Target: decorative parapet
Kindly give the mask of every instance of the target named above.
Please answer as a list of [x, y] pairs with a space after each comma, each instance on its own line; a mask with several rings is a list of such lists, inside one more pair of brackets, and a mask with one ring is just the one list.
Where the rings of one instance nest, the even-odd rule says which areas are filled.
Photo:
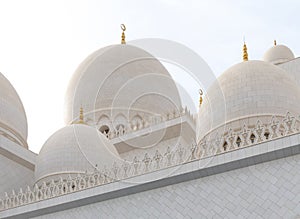
[[119, 126], [118, 130], [111, 130], [106, 133], [102, 133], [109, 139], [111, 139], [126, 135], [135, 132], [135, 131], [144, 129], [150, 127], [150, 126], [160, 124], [164, 122], [179, 118], [185, 116], [192, 124], [196, 125], [196, 118], [186, 107], [184, 108], [179, 109], [181, 110], [175, 109], [172, 111], [166, 113], [165, 115], [161, 116], [155, 116], [148, 120], [142, 120], [138, 125], [135, 121], [131, 121], [128, 126], [128, 127]]
[[151, 155], [147, 153], [141, 158], [135, 157], [132, 162], [126, 161], [122, 163], [114, 163], [112, 167], [108, 169], [99, 170], [95, 169], [93, 173], [80, 174], [73, 178], [69, 175], [66, 179], [60, 178], [56, 181], [44, 182], [39, 186], [36, 184], [33, 188], [29, 186], [24, 190], [21, 188], [18, 192], [12, 191], [11, 194], [5, 193], [4, 199], [0, 199], [0, 211], [40, 201], [94, 187], [140, 175], [153, 171], [159, 170], [173, 166], [180, 165], [195, 160], [199, 160], [203, 158], [212, 156], [247, 147], [264, 142], [291, 135], [300, 132], [300, 121], [288, 113], [280, 122], [274, 115], [268, 124], [262, 124], [259, 119], [254, 128], [249, 128], [245, 124], [238, 133], [230, 129], [224, 134], [218, 135], [212, 140], [202, 139], [198, 144], [194, 143], [187, 147], [178, 146], [175, 151], [168, 147], [164, 153], [156, 150], [155, 154]]

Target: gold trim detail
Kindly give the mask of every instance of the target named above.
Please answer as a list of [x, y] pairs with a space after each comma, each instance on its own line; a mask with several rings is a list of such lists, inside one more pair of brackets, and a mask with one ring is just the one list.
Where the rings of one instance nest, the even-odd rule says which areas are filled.
[[82, 106], [80, 107], [79, 116], [79, 120], [77, 121], [72, 122], [71, 124], [86, 124], [84, 121], [84, 112]]
[[120, 25], [120, 26], [122, 30], [121, 43], [122, 44], [126, 44], [125, 37], [126, 26], [123, 24]]
[[243, 61], [248, 61], [248, 55], [246, 43], [244, 41], [243, 50]]
[[203, 92], [202, 89], [199, 89], [199, 96], [200, 94], [199, 101], [199, 107], [201, 107], [203, 101], [203, 97], [201, 96], [203, 96]]

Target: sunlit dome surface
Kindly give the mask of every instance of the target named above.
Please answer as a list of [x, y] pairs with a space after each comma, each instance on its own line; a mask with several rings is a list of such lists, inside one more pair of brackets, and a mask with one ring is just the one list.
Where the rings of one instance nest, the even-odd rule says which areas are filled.
[[218, 129], [219, 133], [226, 130], [220, 130], [227, 124], [229, 128], [236, 129], [240, 128], [245, 124], [253, 127], [259, 118], [264, 122], [264, 118], [268, 118], [268, 122], [271, 115], [285, 116], [288, 111], [297, 116], [300, 111], [300, 89], [290, 77], [287, 72], [276, 66], [266, 62], [253, 60], [255, 61], [247, 61], [237, 64], [226, 70], [208, 90], [202, 105], [199, 110], [198, 139], [199, 139], [211, 132]]
[[27, 148], [27, 120], [24, 108], [22, 103], [16, 91], [9, 81], [6, 79], [2, 73], [0, 73], [0, 134], [3, 133], [3, 135], [14, 141], [19, 144]]
[[100, 49], [89, 56], [79, 67], [71, 79], [67, 92], [65, 102], [65, 121], [67, 125], [78, 118], [78, 109], [83, 106], [87, 120], [96, 123], [104, 116], [111, 121], [121, 114], [123, 119], [129, 121], [135, 116], [139, 115], [144, 118], [181, 108], [181, 100], [175, 83], [166, 69], [159, 61], [146, 51], [134, 46], [125, 44], [110, 46]]
[[293, 52], [287, 46], [283, 45], [274, 45], [274, 46], [267, 50], [263, 57], [263, 60], [267, 62], [269, 62], [273, 64], [279, 64], [285, 62], [286, 62], [295, 58]]
[[119, 156], [113, 145], [106, 139], [104, 135], [94, 128], [83, 124], [74, 124], [64, 127], [56, 132], [46, 141], [38, 155], [37, 158], [35, 170], [35, 176], [36, 182], [45, 181], [49, 181], [49, 179], [61, 177], [65, 178], [70, 174], [78, 174], [88, 172], [93, 172], [97, 168], [102, 169], [105, 167], [111, 167], [114, 161], [119, 161]]

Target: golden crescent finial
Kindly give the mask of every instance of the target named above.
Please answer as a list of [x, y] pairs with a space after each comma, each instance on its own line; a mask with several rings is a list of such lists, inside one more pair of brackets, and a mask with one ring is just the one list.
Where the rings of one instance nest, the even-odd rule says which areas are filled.
[[199, 101], [199, 108], [202, 104], [203, 100], [202, 94], [203, 96], [203, 90], [201, 89], [199, 89], [199, 96], [200, 94]]
[[202, 95], [203, 95], [203, 93], [202, 89], [199, 89], [199, 94]]
[[121, 26], [122, 31], [126, 31], [126, 26], [123, 24], [119, 25]]
[[125, 37], [126, 26], [123, 24], [120, 25], [120, 26], [122, 30], [121, 43], [122, 44], [126, 44]]

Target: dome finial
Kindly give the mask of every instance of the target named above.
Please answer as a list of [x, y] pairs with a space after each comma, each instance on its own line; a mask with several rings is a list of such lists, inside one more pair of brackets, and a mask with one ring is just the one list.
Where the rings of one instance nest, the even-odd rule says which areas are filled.
[[199, 89], [199, 96], [200, 94], [199, 101], [199, 109], [201, 107], [203, 100], [203, 96], [202, 98], [203, 93], [202, 89]]
[[83, 108], [81, 105], [79, 113], [79, 120], [77, 121], [72, 122], [72, 124], [86, 124], [84, 121], [84, 115]]
[[126, 26], [123, 24], [119, 25], [121, 26], [122, 32], [121, 40], [121, 44], [126, 44], [125, 37]]
[[243, 52], [243, 61], [248, 61], [248, 56], [247, 47], [244, 39]]
[[274, 46], [278, 45], [277, 44], [276, 40], [274, 40]]
[[84, 120], [83, 109], [81, 105], [80, 109], [79, 122], [77, 123], [84, 124]]

